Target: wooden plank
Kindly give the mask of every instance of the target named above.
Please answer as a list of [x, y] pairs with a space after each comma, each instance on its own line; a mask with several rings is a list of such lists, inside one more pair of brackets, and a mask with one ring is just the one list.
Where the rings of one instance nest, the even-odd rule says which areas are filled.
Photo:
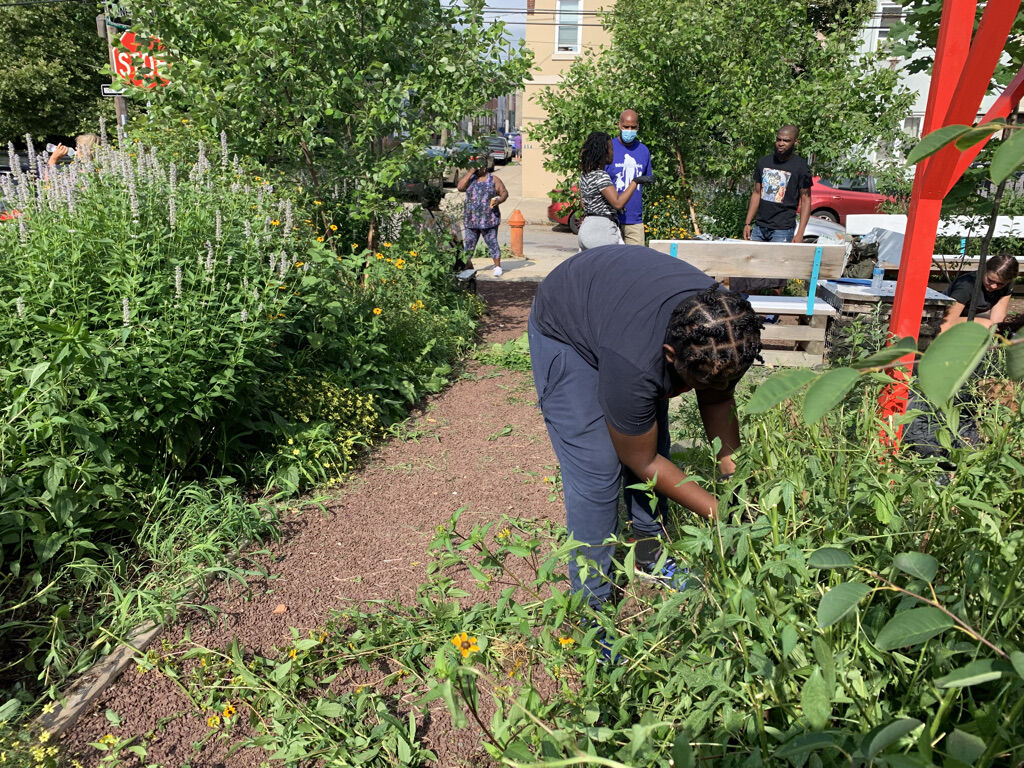
[[[763, 314], [806, 315], [807, 301], [806, 297], [775, 296], [750, 296], [749, 300], [756, 313]], [[835, 308], [826, 302], [824, 298], [818, 296], [814, 308], [814, 316], [833, 316], [837, 314]]]
[[825, 339], [825, 327], [816, 328], [805, 325], [794, 325], [772, 324], [763, 327], [760, 338], [764, 341], [816, 341]]
[[797, 367], [811, 367], [823, 365], [823, 355], [801, 351], [775, 350], [764, 350], [760, 353], [766, 364], [774, 366]]
[[[801, 279], [810, 279], [817, 246], [813, 244], [773, 243], [739, 240], [708, 241], [704, 240], [653, 240], [648, 243], [650, 248], [666, 253], [671, 253], [674, 244], [676, 257], [687, 262], [717, 279], [732, 277], [747, 277]], [[822, 245], [822, 255], [818, 276], [822, 279], [840, 277], [845, 262], [847, 245]]]

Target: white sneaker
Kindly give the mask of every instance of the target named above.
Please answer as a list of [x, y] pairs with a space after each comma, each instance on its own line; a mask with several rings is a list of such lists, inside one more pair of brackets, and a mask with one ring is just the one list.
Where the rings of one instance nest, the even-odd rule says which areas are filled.
[[499, 266], [495, 266], [493, 270], [493, 273], [494, 277], [501, 277], [503, 273], [503, 269]]

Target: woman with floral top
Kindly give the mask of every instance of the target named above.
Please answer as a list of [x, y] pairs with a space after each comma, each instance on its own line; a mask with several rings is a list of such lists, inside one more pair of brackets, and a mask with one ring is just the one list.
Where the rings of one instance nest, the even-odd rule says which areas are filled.
[[469, 170], [457, 184], [457, 190], [466, 193], [464, 212], [465, 238], [464, 236], [465, 268], [472, 269], [472, 256], [480, 237], [484, 239], [493, 261], [493, 275], [499, 278], [503, 272], [500, 262], [500, 250], [497, 238], [497, 233], [500, 220], [498, 205], [507, 199], [508, 193], [501, 179], [493, 174], [494, 166], [494, 157], [488, 157], [486, 164]]

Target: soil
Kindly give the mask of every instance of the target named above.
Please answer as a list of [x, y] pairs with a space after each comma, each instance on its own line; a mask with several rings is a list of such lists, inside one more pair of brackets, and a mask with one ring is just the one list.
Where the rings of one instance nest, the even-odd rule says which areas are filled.
[[[556, 463], [536, 402], [530, 375], [470, 363], [462, 379], [414, 410], [405, 432], [414, 439], [393, 439], [383, 445], [348, 483], [317, 495], [324, 508], [296, 503], [285, 521], [282, 540], [269, 546], [270, 555], [259, 559], [272, 578], [250, 577], [248, 594], [233, 582], [219, 582], [211, 588], [207, 602], [218, 611], [213, 620], [194, 612], [169, 625], [163, 637], [174, 644], [188, 632], [193, 642], [222, 650], [236, 637], [248, 650], [265, 653], [290, 643], [292, 626], [302, 634], [325, 625], [331, 610], [370, 600], [412, 601], [428, 560], [427, 548], [436, 527], [462, 506], [467, 524], [501, 519], [502, 514], [564, 521], [561, 504], [552, 501], [542, 476], [553, 473]], [[262, 749], [247, 749], [228, 756], [225, 743], [212, 740], [196, 753], [192, 745], [209, 734], [205, 713], [195, 711], [174, 683], [156, 673], [138, 674], [133, 664], [62, 740], [66, 754], [86, 767], [100, 765], [103, 753], [88, 745], [109, 732], [122, 739], [149, 733], [165, 718], [171, 718], [147, 743], [146, 765], [246, 768], [260, 765], [269, 756]], [[524, 331], [536, 283], [481, 282], [478, 289], [490, 308], [480, 322], [481, 343], [489, 344], [519, 337]], [[420, 742], [437, 754], [439, 767], [489, 764], [475, 730], [455, 730], [442, 705], [429, 717]], [[108, 708], [120, 716], [121, 724], [114, 729], [104, 714]]]

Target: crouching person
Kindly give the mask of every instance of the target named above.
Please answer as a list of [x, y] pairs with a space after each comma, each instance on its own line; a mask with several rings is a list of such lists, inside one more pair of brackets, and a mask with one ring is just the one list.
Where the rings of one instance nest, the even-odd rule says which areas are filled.
[[736, 383], [759, 355], [761, 322], [742, 295], [719, 289], [717, 283], [694, 266], [642, 246], [608, 245], [578, 253], [555, 268], [538, 288], [528, 324], [530, 351], [538, 401], [560, 466], [569, 534], [588, 548], [585, 554], [602, 570], [582, 583], [574, 561], [568, 566], [573, 591], [586, 590], [590, 604], [599, 605], [611, 596], [608, 576], [614, 547], [603, 543], [616, 532], [619, 488], [656, 478], [657, 512], [653, 514], [645, 492], [627, 489], [625, 497], [637, 541], [637, 567], [655, 577], [672, 578], [675, 572], [675, 563], [666, 562], [664, 573], [650, 574], [660, 554], [664, 528], [660, 519], [670, 498], [705, 519], [714, 519], [719, 501], [669, 459], [668, 398], [693, 389], [708, 439], [720, 438], [719, 471], [729, 475], [735, 467], [732, 456], [740, 443], [733, 391]]

